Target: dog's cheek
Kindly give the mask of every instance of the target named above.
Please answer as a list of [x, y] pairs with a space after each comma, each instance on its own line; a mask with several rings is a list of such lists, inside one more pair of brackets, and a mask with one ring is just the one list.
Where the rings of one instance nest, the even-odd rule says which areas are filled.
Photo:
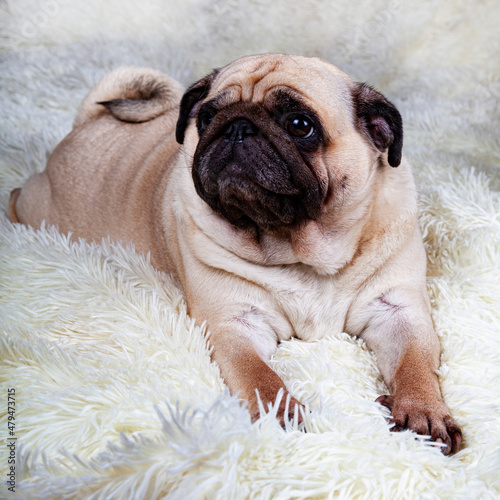
[[357, 131], [340, 138], [327, 148], [323, 155], [316, 159], [315, 167], [323, 173], [324, 181], [327, 185], [326, 195], [322, 212], [328, 215], [341, 216], [340, 211], [348, 210], [360, 204], [370, 191], [372, 173], [378, 154], [372, 148], [367, 145], [366, 140]]

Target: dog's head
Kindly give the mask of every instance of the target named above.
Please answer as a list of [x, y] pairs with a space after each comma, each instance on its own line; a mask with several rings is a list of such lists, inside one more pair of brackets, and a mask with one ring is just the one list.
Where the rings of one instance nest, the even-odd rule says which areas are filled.
[[192, 140], [186, 142], [187, 153], [193, 155], [192, 174], [197, 193], [213, 210], [238, 227], [254, 225], [271, 230], [295, 227], [308, 220], [316, 220], [325, 212], [356, 201], [356, 197], [365, 187], [376, 168], [397, 167], [401, 161], [402, 141], [402, 122], [398, 110], [380, 94], [367, 85], [356, 83], [335, 67], [318, 59], [273, 54], [242, 58], [221, 69], [215, 71], [190, 87], [182, 98], [176, 132], [178, 142], [182, 144], [190, 131]]

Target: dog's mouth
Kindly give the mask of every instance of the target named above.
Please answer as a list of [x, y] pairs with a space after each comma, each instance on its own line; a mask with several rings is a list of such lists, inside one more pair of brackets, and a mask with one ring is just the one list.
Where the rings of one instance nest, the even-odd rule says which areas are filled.
[[195, 154], [192, 173], [195, 187], [199, 196], [217, 213], [236, 226], [244, 228], [252, 225], [271, 230], [295, 226], [309, 219], [314, 219], [319, 215], [325, 191], [292, 140], [288, 139], [281, 128], [271, 120], [268, 113], [254, 105], [247, 104], [245, 108], [252, 107], [252, 113], [241, 113], [241, 104], [230, 112], [215, 116], [206, 131], [201, 127], [200, 140]]

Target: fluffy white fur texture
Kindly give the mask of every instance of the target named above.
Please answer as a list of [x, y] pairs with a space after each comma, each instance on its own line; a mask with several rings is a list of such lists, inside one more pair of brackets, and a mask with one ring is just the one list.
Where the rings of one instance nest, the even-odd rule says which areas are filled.
[[[297, 498], [390, 499], [496, 499], [500, 497], [500, 57], [500, 4], [495, 0], [476, 1], [328, 0], [108, 0], [4, 0], [0, 5], [1, 88], [0, 199], [1, 276], [0, 281], [1, 350], [1, 498], [50, 499], [288, 499]], [[464, 447], [455, 457], [443, 457], [438, 448], [408, 432], [390, 433], [386, 411], [373, 401], [386, 391], [373, 356], [362, 342], [333, 330], [319, 343], [287, 342], [278, 349], [272, 364], [294, 395], [312, 408], [305, 421], [306, 434], [290, 421], [287, 431], [280, 429], [271, 412], [252, 425], [245, 409], [225, 389], [217, 367], [211, 363], [203, 332], [187, 314], [181, 291], [132, 249], [110, 244], [73, 243], [50, 227], [37, 231], [7, 222], [7, 193], [43, 167], [53, 147], [69, 130], [79, 102], [93, 84], [108, 71], [125, 64], [145, 65], [161, 69], [187, 84], [242, 54], [276, 51], [322, 56], [358, 79], [375, 85], [401, 109], [405, 124], [405, 153], [413, 164], [421, 196], [421, 222], [429, 257], [428, 283], [443, 354], [439, 375], [444, 397], [464, 433]], [[7, 490], [7, 388], [15, 388], [16, 496]]]

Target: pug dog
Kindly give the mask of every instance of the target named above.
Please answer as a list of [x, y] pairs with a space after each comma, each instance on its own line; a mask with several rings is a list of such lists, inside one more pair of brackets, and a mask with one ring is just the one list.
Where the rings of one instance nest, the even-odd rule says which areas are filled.
[[[259, 404], [274, 403], [284, 384], [268, 363], [280, 342], [294, 337], [311, 342], [330, 332], [346, 332], [363, 339], [376, 355], [381, 373], [391, 393], [376, 400], [391, 410], [394, 431], [409, 429], [440, 444], [445, 454], [457, 452], [462, 442], [461, 431], [443, 401], [436, 373], [440, 362], [440, 346], [434, 330], [426, 286], [426, 258], [418, 221], [417, 194], [409, 163], [402, 157], [403, 133], [401, 114], [383, 95], [364, 83], [355, 82], [338, 68], [320, 59], [278, 54], [247, 56], [209, 74], [185, 91], [179, 83], [158, 71], [141, 68], [121, 68], [109, 74], [84, 98], [70, 134], [54, 149], [45, 171], [30, 178], [22, 188], [11, 192], [10, 220], [37, 227], [44, 221], [57, 226], [60, 231], [97, 242], [108, 236], [116, 242], [134, 242], [137, 251], [150, 254], [152, 265], [173, 276], [183, 287], [190, 315], [207, 323], [214, 358], [229, 389], [246, 401], [253, 420], [259, 417]], [[279, 403], [278, 419], [287, 419], [300, 403], [289, 395]]]

